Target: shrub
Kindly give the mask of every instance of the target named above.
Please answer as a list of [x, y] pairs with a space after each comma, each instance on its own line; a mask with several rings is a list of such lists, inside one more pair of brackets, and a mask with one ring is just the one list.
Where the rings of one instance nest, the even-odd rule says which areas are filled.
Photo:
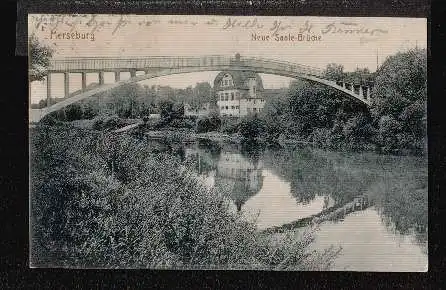
[[182, 118], [183, 119], [175, 119], [170, 122], [169, 126], [176, 128], [186, 128], [191, 129], [195, 127], [195, 123], [194, 121], [190, 119], [186, 119]]
[[198, 119], [197, 123], [196, 132], [199, 133], [204, 133], [212, 131], [218, 131], [220, 128], [221, 124], [221, 120], [220, 118], [216, 116], [211, 116], [213, 117], [205, 117]]
[[222, 121], [221, 128], [220, 126], [220, 131], [227, 134], [233, 134], [238, 132], [239, 130], [240, 122], [238, 118], [224, 118]]
[[266, 129], [266, 127], [263, 121], [255, 116], [253, 117], [249, 116], [241, 120], [239, 127], [239, 131], [244, 138], [251, 139], [255, 139], [265, 135]]
[[112, 115], [114, 116], [101, 116], [94, 119], [93, 128], [95, 130], [106, 130], [110, 129], [112, 130], [126, 125], [126, 123], [116, 115]]
[[66, 121], [70, 121], [82, 119], [83, 115], [82, 108], [79, 104], [75, 103], [73, 104], [71, 104], [66, 107], [65, 110]]

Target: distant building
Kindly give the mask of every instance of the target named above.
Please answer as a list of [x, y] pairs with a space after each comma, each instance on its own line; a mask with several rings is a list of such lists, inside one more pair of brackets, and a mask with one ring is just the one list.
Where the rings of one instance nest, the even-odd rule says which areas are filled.
[[217, 98], [217, 103], [220, 115], [225, 116], [242, 117], [251, 114], [256, 114], [264, 109], [265, 102], [263, 95], [264, 90], [262, 80], [257, 73], [246, 71], [221, 71], [216, 77], [214, 81], [214, 91]]

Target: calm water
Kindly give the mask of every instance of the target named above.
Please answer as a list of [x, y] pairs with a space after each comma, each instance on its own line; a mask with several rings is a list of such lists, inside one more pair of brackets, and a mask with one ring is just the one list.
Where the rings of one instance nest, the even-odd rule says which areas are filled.
[[356, 195], [366, 195], [373, 202], [373, 206], [349, 214], [339, 220], [323, 222], [317, 232], [314, 248], [323, 249], [331, 245], [342, 246], [343, 252], [335, 261], [333, 270], [382, 271], [427, 271], [427, 202], [428, 198], [427, 183], [427, 162], [426, 158], [386, 156], [369, 153], [338, 153], [306, 148], [273, 149], [251, 144], [239, 145], [220, 144], [211, 142], [198, 142], [190, 144], [161, 144], [154, 141], [154, 146], [179, 156], [208, 186], [219, 188], [233, 203], [234, 209], [240, 212], [250, 219], [255, 218], [259, 229], [283, 225], [318, 213], [325, 209], [335, 206], [341, 206], [351, 201]]

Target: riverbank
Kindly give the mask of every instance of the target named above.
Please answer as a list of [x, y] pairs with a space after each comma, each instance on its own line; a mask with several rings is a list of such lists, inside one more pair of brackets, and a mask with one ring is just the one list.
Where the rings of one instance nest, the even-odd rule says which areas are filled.
[[31, 225], [32, 231], [31, 266], [83, 267], [126, 268], [139, 267], [179, 269], [187, 268], [206, 269], [311, 270], [327, 270], [334, 252], [327, 252], [304, 254], [312, 240], [310, 236], [289, 235], [277, 240], [273, 235], [260, 235], [254, 224], [229, 211], [218, 190], [203, 187], [194, 176], [188, 172], [178, 158], [167, 153], [154, 153], [149, 143], [143, 139], [137, 139], [127, 134], [120, 134], [120, 138], [110, 138], [105, 134], [99, 134], [95, 131], [54, 125], [50, 131], [45, 127], [35, 127], [30, 130], [31, 197]]
[[342, 152], [367, 152], [387, 155], [404, 156], [423, 156], [424, 153], [414, 153], [407, 149], [396, 149], [390, 152], [382, 152], [378, 146], [371, 144], [357, 148], [350, 146], [338, 146], [335, 148], [328, 147], [317, 142], [307, 140], [293, 136], [280, 135], [276, 138], [271, 138], [267, 133], [256, 137], [247, 137], [238, 132], [226, 133], [218, 131], [214, 131], [198, 133], [192, 128], [176, 128], [168, 127], [155, 129], [153, 124], [150, 125], [141, 119], [125, 119], [114, 116], [103, 116], [88, 120], [88, 119], [65, 122], [57, 121], [57, 124], [49, 124], [52, 125], [62, 125], [91, 130], [111, 130], [117, 133], [131, 133], [136, 132], [139, 134], [155, 140], [161, 140], [183, 142], [192, 142], [198, 140], [207, 140], [217, 142], [237, 143], [248, 142], [272, 146], [286, 147], [295, 146], [308, 146], [325, 150], [332, 150]]

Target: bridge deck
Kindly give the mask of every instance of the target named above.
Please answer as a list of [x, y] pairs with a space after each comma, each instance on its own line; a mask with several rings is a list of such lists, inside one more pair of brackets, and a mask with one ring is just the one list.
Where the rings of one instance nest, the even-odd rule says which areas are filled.
[[216, 67], [234, 66], [269, 69], [287, 71], [291, 73], [296, 73], [317, 76], [321, 77], [324, 71], [319, 68], [283, 61], [268, 59], [248, 57], [241, 57], [239, 60], [233, 57], [221, 56], [185, 57], [176, 57], [160, 56], [158, 57], [137, 57], [127, 58], [97, 57], [82, 57], [74, 58], [55, 59], [50, 62], [49, 71], [54, 73], [57, 72], [74, 72], [97, 71], [108, 71], [131, 70], [129, 69], [140, 70], [158, 69], [169, 68], [204, 67]]
[[[185, 57], [171, 57], [167, 56], [118, 58], [114, 57], [75, 57], [51, 60], [48, 72], [48, 83], [51, 83], [49, 76], [53, 73], [65, 73], [64, 82], [66, 98], [48, 107], [41, 109], [30, 109], [30, 122], [37, 122], [46, 115], [78, 101], [94, 95], [120, 86], [129, 83], [137, 82], [151, 78], [174, 74], [218, 70], [245, 70], [294, 78], [300, 78], [326, 85], [344, 93], [344, 94], [365, 104], [370, 106], [370, 95], [364, 96], [361, 85], [357, 94], [353, 85], [349, 89], [325, 78], [322, 69], [279, 60], [248, 57], [237, 57], [219, 56]], [[69, 95], [69, 73], [82, 73], [82, 89], [78, 94]], [[99, 86], [92, 88], [87, 88], [85, 74], [89, 72], [99, 73]], [[104, 84], [104, 75], [106, 71], [115, 72], [115, 84]], [[120, 72], [130, 71], [131, 79], [120, 81]], [[51, 97], [51, 85], [47, 85], [47, 95]], [[144, 71], [144, 75], [137, 75], [135, 71]]]

